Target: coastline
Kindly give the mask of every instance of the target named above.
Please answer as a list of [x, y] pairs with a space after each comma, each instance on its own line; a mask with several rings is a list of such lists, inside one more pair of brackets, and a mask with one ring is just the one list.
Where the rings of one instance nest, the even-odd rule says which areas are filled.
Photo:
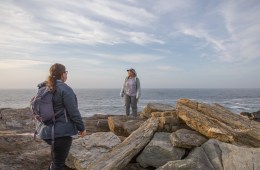
[[[88, 143], [96, 143], [95, 145], [87, 146], [87, 148], [96, 150], [95, 146], [102, 148], [105, 145], [111, 145], [111, 140], [101, 144], [104, 137], [98, 139], [98, 135], [104, 136], [111, 135], [119, 140], [114, 146], [113, 152], [109, 150], [99, 156], [100, 160], [114, 162], [110, 158], [113, 153], [116, 159], [121, 156], [127, 161], [118, 164], [114, 164], [115, 167], [121, 167], [125, 170], [139, 169], [146, 170], [158, 168], [163, 170], [170, 166], [162, 162], [164, 155], [168, 159], [173, 161], [167, 162], [173, 166], [178, 166], [174, 160], [181, 161], [185, 166], [196, 163], [195, 166], [201, 166], [205, 164], [192, 156], [196, 150], [200, 150], [201, 147], [208, 147], [212, 145], [218, 145], [222, 149], [228, 148], [233, 152], [238, 153], [238, 150], [243, 150], [244, 153], [251, 152], [249, 153], [260, 154], [260, 140], [258, 135], [260, 127], [260, 123], [250, 119], [248, 115], [241, 116], [233, 113], [219, 105], [210, 105], [186, 99], [179, 99], [175, 106], [164, 104], [154, 103], [150, 103], [139, 113], [140, 117], [136, 119], [122, 115], [105, 115], [97, 114], [90, 117], [84, 117], [84, 121], [88, 134], [86, 138], [78, 139], [75, 137], [73, 146], [77, 146], [76, 148], [72, 147], [72, 152], [70, 156], [72, 159], [89, 161], [87, 159], [83, 159], [83, 155], [73, 154], [74, 152], [79, 153], [73, 149], [84, 147], [80, 151], [82, 152], [86, 146], [80, 146], [84, 139]], [[0, 109], [2, 116], [0, 120], [0, 148], [1, 152], [0, 156], [1, 168], [5, 169], [10, 166], [14, 169], [27, 169], [48, 168], [50, 150], [48, 145], [38, 139], [34, 142], [32, 133], [34, 128], [28, 108], [19, 109], [5, 108]], [[175, 151], [182, 154], [178, 157], [168, 158], [170, 156], [157, 153], [163, 158], [156, 164], [152, 163], [155, 161], [145, 159], [150, 156], [142, 156], [142, 154], [151, 154], [144, 148], [163, 147], [165, 146], [153, 146], [153, 144], [159, 134], [159, 139], [164, 139], [165, 145], [175, 150], [175, 144], [179, 148], [184, 148], [184, 150], [177, 150]], [[146, 141], [139, 149], [144, 151], [138, 154], [133, 152], [131, 157], [124, 155], [124, 152], [132, 152], [133, 149], [127, 150], [122, 149], [131, 148], [133, 143], [140, 138], [142, 142]], [[249, 162], [246, 169], [250, 169], [251, 163], [256, 164], [253, 166], [260, 166], [260, 160], [251, 160], [254, 158], [248, 157]], [[96, 163], [91, 163], [90, 167], [101, 166], [107, 167], [96, 159]], [[248, 128], [248, 124], [250, 124], [251, 129], [240, 134], [239, 129], [244, 129]], [[78, 164], [74, 165], [69, 161], [66, 166], [77, 166], [77, 169], [81, 169]], [[180, 136], [192, 136], [191, 141]], [[117, 147], [121, 148], [123, 152], [116, 152]], [[142, 128], [153, 130], [146, 133]], [[201, 143], [192, 143], [201, 138]], [[171, 135], [169, 142], [165, 136]], [[152, 137], [144, 139], [148, 134]], [[234, 167], [242, 165], [237, 162], [238, 165], [232, 165]], [[229, 161], [234, 161], [231, 156]], [[144, 127], [142, 126], [145, 122], [147, 123]], [[223, 151], [221, 157], [225, 156]], [[83, 163], [82, 166], [89, 163]], [[101, 153], [97, 152], [96, 156]], [[110, 154], [107, 158], [106, 154]], [[34, 167], [30, 167], [33, 163]], [[178, 140], [185, 140], [181, 142]]]

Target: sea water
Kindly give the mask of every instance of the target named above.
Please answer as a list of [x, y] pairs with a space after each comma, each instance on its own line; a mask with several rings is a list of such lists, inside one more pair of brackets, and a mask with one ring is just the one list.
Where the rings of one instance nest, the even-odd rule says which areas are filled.
[[[217, 103], [225, 107], [238, 114], [245, 111], [248, 112], [252, 112], [260, 110], [260, 89], [142, 89], [141, 93], [141, 97], [138, 103], [138, 111], [142, 111], [145, 105], [149, 103], [161, 103], [170, 105], [175, 106], [176, 102], [179, 98], [187, 98], [201, 102], [212, 104], [213, 103]], [[82, 116], [90, 116], [94, 114], [124, 114], [124, 100], [119, 95], [121, 89], [74, 89], [74, 91], [77, 96], [79, 108]], [[29, 107], [30, 100], [32, 96], [36, 94], [36, 89], [13, 89], [11, 90], [0, 90], [0, 108], [20, 108]]]

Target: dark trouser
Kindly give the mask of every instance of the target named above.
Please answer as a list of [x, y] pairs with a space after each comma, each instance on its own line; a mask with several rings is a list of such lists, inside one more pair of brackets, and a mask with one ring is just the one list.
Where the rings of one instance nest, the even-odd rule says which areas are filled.
[[[67, 158], [71, 145], [72, 141], [72, 137], [66, 136], [67, 137], [63, 137], [55, 138], [54, 149], [54, 160], [52, 160], [52, 162], [50, 170], [62, 170], [64, 167], [66, 158]], [[48, 139], [44, 141], [51, 145], [51, 139]]]
[[126, 115], [129, 115], [130, 113], [130, 105], [132, 109], [132, 115], [136, 117], [137, 115], [137, 101], [136, 96], [130, 96], [126, 94], [125, 97], [125, 101]]

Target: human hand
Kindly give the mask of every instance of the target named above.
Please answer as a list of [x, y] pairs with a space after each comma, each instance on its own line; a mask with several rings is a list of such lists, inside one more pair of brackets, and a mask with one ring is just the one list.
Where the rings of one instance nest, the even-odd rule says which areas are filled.
[[86, 130], [79, 132], [80, 137], [83, 137], [87, 135]]

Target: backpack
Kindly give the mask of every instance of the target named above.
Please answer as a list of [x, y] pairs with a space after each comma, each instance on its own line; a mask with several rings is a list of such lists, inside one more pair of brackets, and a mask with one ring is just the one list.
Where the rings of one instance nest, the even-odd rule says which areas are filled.
[[[55, 130], [54, 132], [55, 126], [55, 116], [63, 110], [59, 111], [55, 113], [53, 108], [53, 104], [52, 100], [53, 98], [53, 94], [48, 87], [45, 82], [42, 83], [38, 85], [39, 88], [37, 94], [31, 99], [30, 104], [31, 111], [33, 115], [34, 118], [45, 125], [52, 125], [51, 134], [52, 132], [51, 149], [52, 160], [54, 160], [54, 148], [55, 136], [54, 137]], [[34, 138], [35, 140], [36, 138], [37, 131], [35, 129]], [[67, 122], [66, 111], [65, 113], [66, 120]]]
[[39, 87], [37, 94], [31, 99], [30, 105], [31, 111], [35, 119], [41, 122], [45, 125], [49, 125], [55, 123], [55, 117], [60, 111], [56, 113], [54, 112], [53, 108], [53, 104], [52, 100], [53, 96], [53, 93], [51, 93], [48, 87], [49, 86], [41, 86], [43, 87]]

